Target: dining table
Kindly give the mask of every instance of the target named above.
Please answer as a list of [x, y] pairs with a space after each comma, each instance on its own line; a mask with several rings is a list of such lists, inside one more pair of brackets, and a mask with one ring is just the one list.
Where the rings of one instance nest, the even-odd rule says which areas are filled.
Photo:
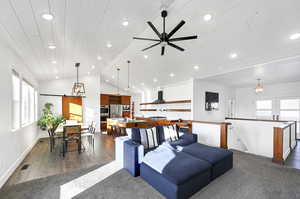
[[64, 127], [68, 126], [81, 125], [81, 131], [85, 131], [89, 129], [89, 125], [81, 124], [83, 123], [80, 123], [76, 124], [65, 124], [61, 125], [56, 129], [55, 134], [62, 134], [64, 130]]

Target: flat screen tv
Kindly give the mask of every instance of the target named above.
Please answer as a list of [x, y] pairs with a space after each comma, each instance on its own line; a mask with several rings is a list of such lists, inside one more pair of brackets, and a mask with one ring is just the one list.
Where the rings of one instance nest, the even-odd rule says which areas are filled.
[[219, 94], [214, 92], [205, 92], [205, 110], [207, 111], [218, 110], [219, 106]]

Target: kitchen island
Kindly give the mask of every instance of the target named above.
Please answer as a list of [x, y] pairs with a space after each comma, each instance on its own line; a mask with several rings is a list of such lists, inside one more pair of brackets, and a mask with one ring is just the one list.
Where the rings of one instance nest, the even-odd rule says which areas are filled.
[[111, 118], [107, 119], [107, 133], [108, 135], [119, 136], [123, 136], [127, 135], [126, 132], [126, 128], [146, 128], [159, 125], [168, 125], [175, 124], [179, 127], [189, 127], [188, 132], [191, 132], [191, 124], [188, 122], [180, 122], [177, 120], [156, 120], [153, 117], [149, 118], [138, 118], [134, 119], [126, 118]]

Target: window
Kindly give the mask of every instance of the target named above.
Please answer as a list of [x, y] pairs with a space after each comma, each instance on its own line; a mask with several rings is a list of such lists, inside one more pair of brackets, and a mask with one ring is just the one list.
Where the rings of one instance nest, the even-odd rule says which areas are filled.
[[13, 70], [12, 73], [12, 130], [16, 130], [20, 128], [20, 78], [18, 74]]
[[280, 118], [283, 120], [290, 120], [299, 121], [300, 119], [300, 99], [282, 99], [284, 100], [280, 100]]
[[34, 122], [35, 118], [35, 96], [34, 89], [27, 81], [23, 80], [22, 83], [22, 126], [24, 126]]
[[271, 119], [272, 117], [272, 100], [259, 100], [257, 101], [256, 102], [256, 117], [260, 119]]
[[34, 103], [35, 113], [35, 121], [39, 120], [38, 119], [38, 94], [37, 90], [35, 90], [34, 97], [34, 101], [35, 105]]

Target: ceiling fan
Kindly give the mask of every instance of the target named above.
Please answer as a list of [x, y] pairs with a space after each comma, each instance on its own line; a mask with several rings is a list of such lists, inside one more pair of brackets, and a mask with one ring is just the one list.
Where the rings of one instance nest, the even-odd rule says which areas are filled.
[[161, 13], [161, 15], [163, 19], [163, 31], [162, 33], [158, 32], [158, 31], [154, 25], [149, 21], [147, 22], [148, 24], [154, 32], [155, 32], [159, 39], [143, 38], [137, 37], [133, 37], [133, 39], [139, 40], [154, 41], [158, 42], [142, 50], [143, 51], [145, 51], [158, 45], [161, 45], [161, 55], [163, 56], [165, 52], [165, 48], [167, 44], [168, 45], [172, 47], [178, 49], [176, 50], [184, 51], [184, 49], [172, 43], [173, 42], [181, 41], [186, 40], [197, 39], [197, 35], [193, 36], [180, 37], [176, 38], [172, 38], [172, 37], [185, 23], [185, 21], [183, 19], [170, 33], [166, 33], [165, 30], [165, 20], [167, 16], [167, 11], [165, 10], [164, 9]]

